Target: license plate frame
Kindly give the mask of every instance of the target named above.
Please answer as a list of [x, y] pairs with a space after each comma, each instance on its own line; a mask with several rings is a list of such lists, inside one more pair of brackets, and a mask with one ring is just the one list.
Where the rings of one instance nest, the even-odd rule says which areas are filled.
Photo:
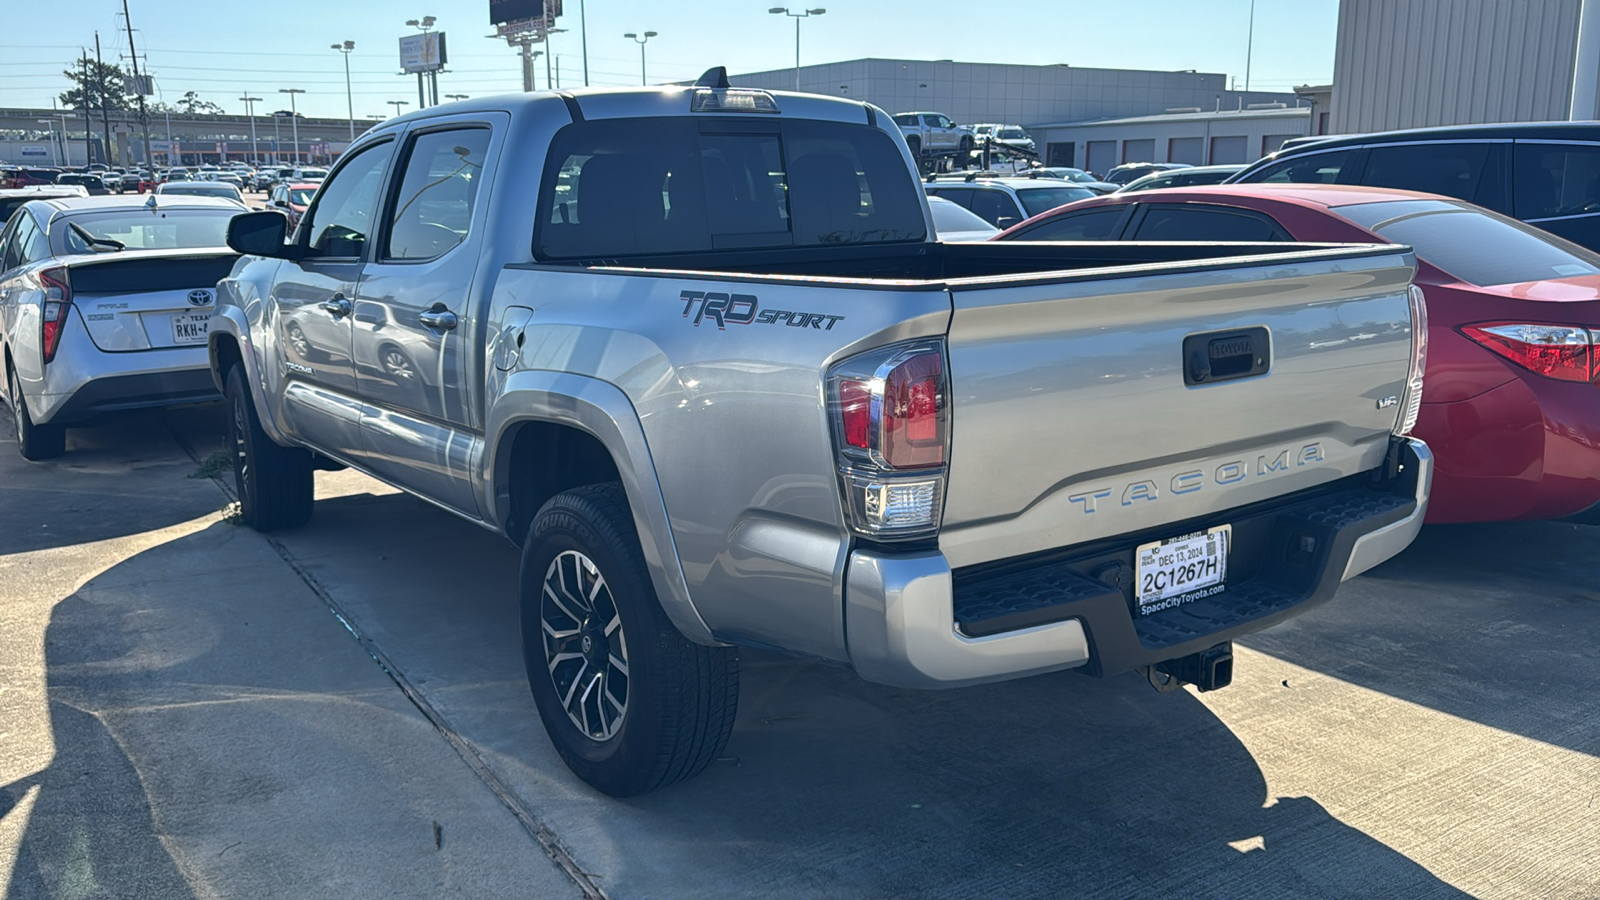
[[1135, 552], [1134, 606], [1137, 615], [1148, 615], [1222, 592], [1226, 588], [1227, 564], [1231, 549], [1232, 524], [1224, 524], [1204, 530], [1138, 545]]
[[[212, 312], [202, 313], [182, 313], [171, 316], [169, 323], [174, 345], [184, 345], [205, 344], [207, 340]], [[196, 324], [201, 326], [197, 332], [191, 326]]]

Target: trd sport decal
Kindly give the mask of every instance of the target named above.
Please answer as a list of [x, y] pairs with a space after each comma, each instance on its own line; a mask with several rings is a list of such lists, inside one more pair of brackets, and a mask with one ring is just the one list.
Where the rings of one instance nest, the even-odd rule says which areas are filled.
[[693, 314], [693, 324], [698, 327], [707, 319], [712, 320], [720, 331], [728, 325], [762, 324], [767, 325], [783, 324], [791, 327], [831, 330], [835, 323], [842, 320], [844, 316], [815, 313], [777, 310], [760, 310], [758, 300], [754, 295], [691, 291], [681, 291], [680, 299], [685, 303], [683, 317], [688, 318]]

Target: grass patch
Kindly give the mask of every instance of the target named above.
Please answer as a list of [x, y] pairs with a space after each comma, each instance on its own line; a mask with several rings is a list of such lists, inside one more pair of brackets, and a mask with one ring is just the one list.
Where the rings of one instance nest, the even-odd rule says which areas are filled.
[[214, 478], [233, 470], [234, 460], [233, 454], [225, 450], [218, 450], [202, 461], [196, 471], [187, 477], [198, 479]]

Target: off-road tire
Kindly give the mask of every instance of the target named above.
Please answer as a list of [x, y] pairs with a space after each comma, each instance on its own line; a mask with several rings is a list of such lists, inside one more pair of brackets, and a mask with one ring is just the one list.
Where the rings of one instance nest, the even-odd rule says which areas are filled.
[[911, 154], [914, 159], [919, 159], [921, 155], [921, 146], [920, 139], [913, 137], [907, 138], [907, 145]]
[[66, 427], [59, 425], [38, 425], [33, 422], [15, 375], [7, 365], [6, 372], [6, 383], [11, 410], [15, 423], [15, 433], [21, 457], [30, 461], [40, 461], [60, 456], [65, 452]]
[[[623, 487], [615, 482], [577, 488], [552, 497], [533, 518], [524, 547], [520, 583], [523, 650], [528, 680], [542, 720], [558, 753], [574, 773], [600, 791], [616, 798], [641, 794], [697, 775], [721, 753], [731, 735], [738, 699], [738, 659], [736, 649], [702, 646], [686, 639], [666, 616], [651, 585]], [[591, 561], [612, 601], [626, 645], [626, 706], [609, 737], [597, 741], [578, 727], [559, 696], [546, 649], [544, 583], [558, 557], [571, 560], [574, 552]]]
[[234, 454], [234, 473], [242, 523], [263, 532], [303, 525], [311, 517], [314, 499], [312, 455], [304, 449], [283, 447], [272, 441], [262, 428], [246, 385], [242, 366], [236, 364], [228, 372], [225, 394], [228, 402], [227, 445]]

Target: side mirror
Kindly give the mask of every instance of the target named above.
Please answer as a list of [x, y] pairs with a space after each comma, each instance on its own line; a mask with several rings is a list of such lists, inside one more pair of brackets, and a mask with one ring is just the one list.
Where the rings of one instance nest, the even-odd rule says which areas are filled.
[[997, 228], [1004, 230], [1019, 223], [1021, 219], [1014, 216], [999, 216], [995, 223]]
[[272, 201], [272, 205], [281, 208], [286, 209], [290, 207], [287, 201], [279, 199]]
[[287, 229], [287, 218], [278, 211], [245, 213], [234, 216], [229, 223], [227, 231], [227, 243], [230, 248], [242, 254], [282, 259], [292, 259], [296, 257], [296, 247], [286, 245]]

